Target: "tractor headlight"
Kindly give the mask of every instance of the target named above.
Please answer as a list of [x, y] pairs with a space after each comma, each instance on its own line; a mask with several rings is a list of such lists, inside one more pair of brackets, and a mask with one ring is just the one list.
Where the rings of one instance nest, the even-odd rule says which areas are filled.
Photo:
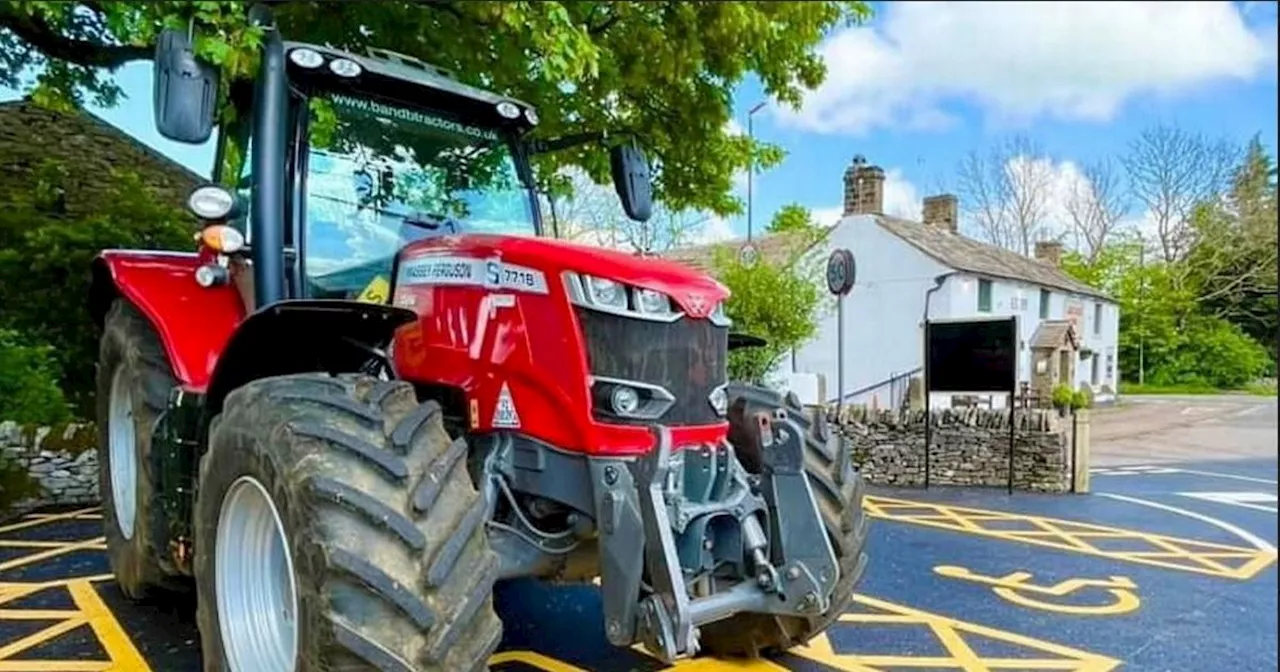
[[657, 291], [646, 289], [637, 289], [635, 293], [636, 303], [636, 307], [639, 312], [647, 314], [666, 314], [672, 312], [671, 301], [667, 296]]
[[586, 276], [589, 298], [596, 305], [620, 309], [627, 309], [627, 297], [622, 285], [611, 280], [589, 276]]
[[663, 387], [637, 381], [593, 376], [590, 381], [592, 401], [595, 409], [607, 416], [636, 420], [656, 420], [668, 412], [675, 403], [675, 397]]
[[235, 205], [235, 198], [233, 194], [222, 186], [214, 184], [207, 184], [194, 189], [188, 199], [188, 206], [192, 213], [203, 220], [221, 220], [231, 213]]
[[310, 69], [315, 69], [320, 67], [324, 62], [324, 58], [319, 52], [306, 48], [295, 48], [289, 54], [289, 60], [299, 67]]
[[654, 321], [673, 322], [682, 316], [671, 297], [659, 291], [631, 286], [609, 279], [570, 272], [564, 274], [565, 286], [572, 303], [586, 308], [625, 316]]

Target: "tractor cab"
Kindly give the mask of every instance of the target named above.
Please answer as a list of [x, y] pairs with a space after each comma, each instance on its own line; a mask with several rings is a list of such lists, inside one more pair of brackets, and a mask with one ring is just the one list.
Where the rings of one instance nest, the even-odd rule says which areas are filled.
[[[362, 55], [313, 44], [281, 40], [273, 30], [264, 46], [259, 76], [252, 82], [234, 82], [230, 87], [228, 120], [219, 126], [213, 182], [192, 194], [191, 209], [211, 226], [230, 227], [248, 254], [216, 257], [199, 277], [202, 283], [235, 283], [249, 311], [282, 299], [382, 299], [395, 257], [406, 245], [426, 238], [472, 234], [535, 237], [545, 234], [529, 159], [538, 146], [527, 139], [539, 119], [529, 104], [464, 84], [443, 70], [414, 58], [377, 48]], [[219, 90], [216, 71], [196, 61], [182, 33], [166, 33], [156, 55], [156, 123], [161, 134], [176, 141], [204, 142], [213, 132], [214, 117], [207, 92]], [[631, 146], [620, 146], [614, 150], [615, 181], [629, 213], [638, 219], [648, 218], [649, 185], [644, 156]]]

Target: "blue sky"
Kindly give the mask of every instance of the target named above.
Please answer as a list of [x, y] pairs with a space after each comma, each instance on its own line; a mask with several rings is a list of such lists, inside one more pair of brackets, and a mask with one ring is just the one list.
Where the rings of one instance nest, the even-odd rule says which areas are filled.
[[[757, 231], [781, 205], [797, 201], [828, 221], [839, 215], [842, 172], [856, 153], [889, 171], [885, 208], [895, 214], [918, 218], [919, 198], [955, 187], [956, 166], [968, 151], [986, 149], [1016, 133], [1039, 144], [1061, 180], [1068, 181], [1080, 165], [1119, 155], [1143, 128], [1156, 123], [1175, 124], [1188, 130], [1245, 141], [1257, 132], [1273, 153], [1277, 142], [1276, 4], [1267, 2], [1201, 3], [910, 2], [873, 4], [876, 15], [866, 26], [837, 30], [821, 45], [830, 73], [827, 82], [809, 96], [799, 112], [769, 105], [754, 117], [755, 135], [784, 146], [789, 155], [783, 164], [754, 178]], [[149, 64], [137, 63], [120, 70], [117, 77], [128, 96], [117, 108], [94, 112], [204, 175], [212, 161], [212, 146], [194, 147], [168, 142], [156, 134], [151, 118]], [[735, 123], [746, 127], [746, 110], [764, 99], [757, 81], [747, 81], [736, 95]], [[745, 215], [714, 223], [707, 237], [742, 236], [746, 230]], [[0, 90], [0, 101], [18, 96], [17, 92]]]

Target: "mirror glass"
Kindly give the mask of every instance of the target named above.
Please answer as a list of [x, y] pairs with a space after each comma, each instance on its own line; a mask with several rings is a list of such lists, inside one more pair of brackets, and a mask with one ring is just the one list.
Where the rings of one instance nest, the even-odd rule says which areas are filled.
[[646, 222], [652, 215], [652, 187], [648, 162], [643, 152], [638, 148], [631, 145], [618, 145], [611, 150], [611, 165], [614, 184], [623, 207], [628, 217], [637, 222]]
[[196, 58], [190, 40], [185, 32], [167, 29], [158, 37], [154, 61], [153, 107], [157, 129], [162, 136], [173, 141], [192, 144], [202, 144], [209, 139], [214, 125], [220, 75], [215, 67]]

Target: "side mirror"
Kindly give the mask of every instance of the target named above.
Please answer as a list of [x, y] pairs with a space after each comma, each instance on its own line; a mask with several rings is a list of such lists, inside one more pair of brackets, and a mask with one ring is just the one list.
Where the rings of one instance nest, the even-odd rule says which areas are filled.
[[219, 73], [215, 67], [196, 58], [191, 42], [186, 33], [166, 28], [159, 36], [154, 57], [154, 74], [153, 105], [157, 130], [163, 136], [173, 141], [192, 144], [203, 144], [212, 134], [219, 89]]
[[647, 222], [652, 215], [652, 187], [647, 159], [641, 150], [631, 145], [617, 145], [611, 151], [611, 166], [614, 185], [627, 216], [637, 222]]

